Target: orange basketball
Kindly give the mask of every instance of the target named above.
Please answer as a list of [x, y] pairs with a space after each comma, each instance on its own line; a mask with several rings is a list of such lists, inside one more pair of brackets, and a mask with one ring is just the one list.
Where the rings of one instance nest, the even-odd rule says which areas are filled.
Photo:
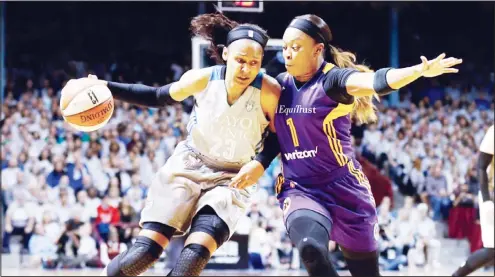
[[60, 101], [60, 106], [64, 119], [74, 128], [80, 131], [91, 132], [100, 129], [108, 122], [112, 115], [114, 110], [114, 102], [112, 94], [108, 87], [102, 84], [90, 85], [80, 80], [70, 80], [63, 89]]

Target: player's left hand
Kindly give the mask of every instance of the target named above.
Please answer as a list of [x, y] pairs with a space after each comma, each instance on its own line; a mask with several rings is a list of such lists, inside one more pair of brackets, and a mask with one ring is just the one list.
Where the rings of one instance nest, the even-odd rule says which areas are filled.
[[255, 160], [252, 160], [243, 166], [235, 177], [230, 181], [229, 187], [240, 189], [243, 189], [250, 186], [255, 184], [259, 178], [261, 178], [265, 171], [261, 163]]
[[429, 78], [438, 76], [447, 73], [456, 73], [460, 70], [451, 67], [463, 63], [462, 59], [452, 57], [446, 58], [446, 54], [442, 53], [436, 58], [432, 60], [427, 60], [425, 56], [421, 56], [422, 64], [418, 66], [420, 66], [420, 70], [421, 76], [425, 77], [429, 77]]

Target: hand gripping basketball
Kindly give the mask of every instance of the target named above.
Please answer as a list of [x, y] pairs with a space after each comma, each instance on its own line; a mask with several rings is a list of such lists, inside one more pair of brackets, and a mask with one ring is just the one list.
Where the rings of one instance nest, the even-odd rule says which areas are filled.
[[88, 75], [88, 77], [81, 78], [77, 79], [72, 79], [68, 81], [62, 90], [61, 94], [60, 105], [61, 110], [65, 110], [70, 102], [73, 100], [76, 95], [85, 89], [97, 85], [102, 85], [106, 86], [106, 81], [100, 80], [94, 75]]
[[66, 85], [62, 90], [60, 102], [60, 108], [65, 121], [74, 128], [80, 131], [91, 132], [99, 129], [107, 123], [113, 114], [114, 106], [113, 97], [111, 92], [108, 88], [105, 81], [96, 79], [96, 76], [90, 75], [89, 77], [69, 80]]

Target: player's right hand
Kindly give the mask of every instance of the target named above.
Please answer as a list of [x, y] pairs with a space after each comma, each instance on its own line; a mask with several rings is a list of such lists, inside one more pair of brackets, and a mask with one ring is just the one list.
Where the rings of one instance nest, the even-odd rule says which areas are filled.
[[253, 185], [261, 178], [265, 171], [263, 166], [259, 161], [253, 160], [243, 166], [235, 177], [230, 181], [229, 187], [240, 189], [244, 189], [245, 188]]
[[63, 111], [75, 96], [86, 88], [91, 87], [95, 85], [102, 85], [107, 86], [107, 82], [104, 80], [98, 80], [96, 76], [90, 75], [87, 77], [76, 79], [70, 79], [63, 88], [61, 92], [63, 96], [60, 100], [60, 106]]

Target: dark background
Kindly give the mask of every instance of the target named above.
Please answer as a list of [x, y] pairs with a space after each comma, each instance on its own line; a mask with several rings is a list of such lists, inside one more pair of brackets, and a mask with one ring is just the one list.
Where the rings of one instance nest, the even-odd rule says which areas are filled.
[[[6, 9], [7, 56], [6, 61], [9, 76], [22, 74], [36, 76], [63, 67], [70, 74], [66, 61], [75, 60], [88, 62], [91, 68], [106, 67], [114, 61], [125, 65], [124, 79], [138, 79], [147, 82], [165, 82], [164, 76], [169, 75], [169, 65], [173, 62], [191, 66], [191, 47], [189, 27], [190, 19], [198, 14], [200, 2], [8, 2]], [[326, 20], [333, 32], [335, 45], [358, 54], [358, 59], [375, 69], [389, 65], [390, 41], [390, 9], [393, 5], [400, 10], [399, 25], [400, 66], [412, 65], [420, 62], [420, 54], [432, 58], [442, 52], [464, 59], [464, 63], [460, 68], [463, 73], [454, 77], [472, 84], [485, 83], [494, 67], [494, 3], [485, 2], [286, 2], [264, 1], [264, 13], [225, 13], [236, 21], [256, 23], [267, 29], [272, 38], [281, 38], [285, 28], [294, 16], [309, 13], [317, 14]], [[206, 12], [213, 12], [215, 2], [205, 2]], [[424, 86], [426, 81], [419, 81], [416, 86]]]

